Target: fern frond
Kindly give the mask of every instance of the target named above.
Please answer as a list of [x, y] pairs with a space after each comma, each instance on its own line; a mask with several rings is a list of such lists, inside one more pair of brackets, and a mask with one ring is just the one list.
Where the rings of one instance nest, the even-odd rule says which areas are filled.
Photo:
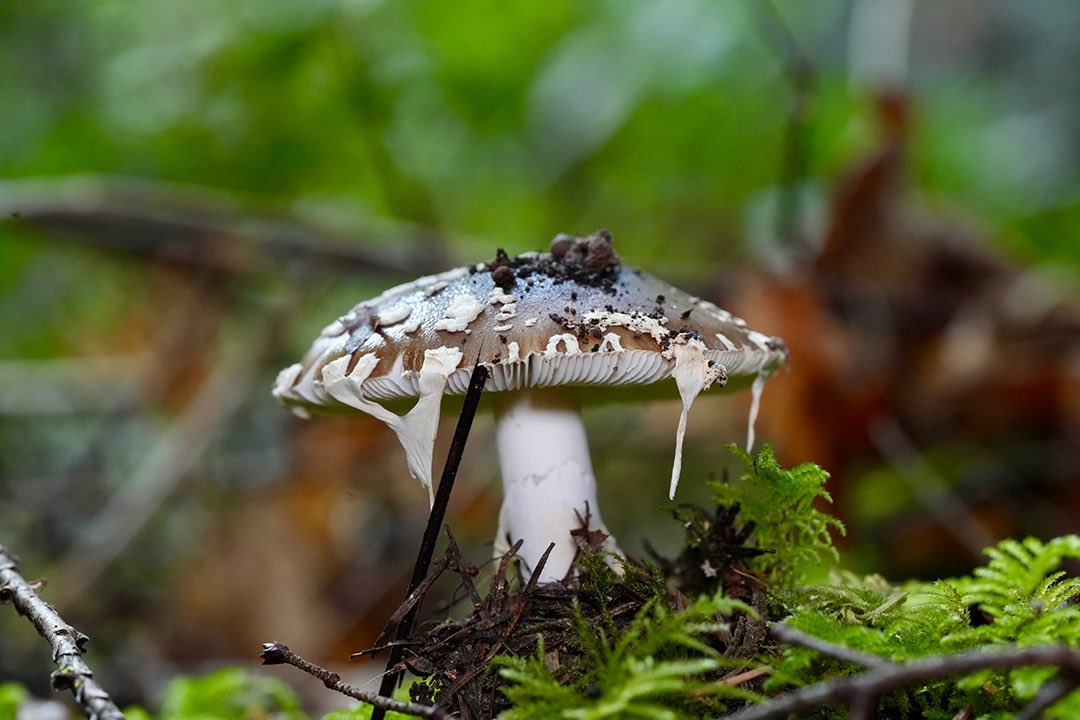
[[620, 682], [608, 685], [599, 699], [585, 707], [564, 710], [561, 716], [578, 720], [605, 720], [609, 718], [654, 718], [665, 720], [675, 720], [686, 715], [671, 709], [670, 697], [688, 693], [692, 688], [686, 678], [704, 674], [719, 668], [719, 662], [716, 658], [676, 661], [659, 661], [649, 656], [642, 658], [631, 658], [626, 661]]
[[1076, 580], [1066, 580], [1064, 574], [1053, 572], [1065, 558], [1080, 558], [1080, 536], [1070, 535], [1057, 538], [1046, 543], [1034, 538], [1028, 538], [1022, 541], [1006, 540], [985, 551], [991, 562], [974, 570], [974, 580], [968, 584], [964, 596], [968, 605], [974, 605], [991, 618], [998, 619], [1008, 615], [1013, 608], [1026, 608], [1033, 612], [1043, 607], [1059, 605], [1080, 592], [1080, 586]]
[[757, 547], [773, 552], [750, 560], [751, 567], [767, 577], [774, 591], [781, 592], [799, 585], [812, 570], [823, 567], [822, 557], [839, 558], [832, 539], [832, 532], [844, 534], [844, 526], [839, 520], [817, 509], [813, 504], [819, 498], [831, 503], [831, 495], [823, 488], [829, 473], [810, 462], [788, 469], [780, 466], [771, 447], [766, 445], [756, 457], [731, 444], [728, 449], [744, 462], [745, 472], [733, 482], [711, 483], [717, 503], [723, 505], [737, 504], [741, 507], [740, 517], [756, 523], [755, 534]]
[[[571, 718], [577, 720], [605, 720], [609, 718], [659, 718], [670, 720], [695, 717], [679, 709], [694, 706], [693, 694], [707, 685], [701, 677], [726, 665], [718, 650], [705, 641], [723, 627], [722, 616], [738, 612], [753, 613], [744, 603], [719, 595], [700, 597], [686, 609], [676, 612], [656, 598], [646, 603], [623, 630], [616, 633], [589, 624], [580, 610], [574, 610], [574, 621], [586, 658], [583, 668], [570, 685], [562, 685], [543, 664], [543, 646], [532, 658], [497, 658], [502, 678], [510, 682], [503, 690], [514, 706], [503, 715], [510, 720], [531, 720], [535, 718]], [[724, 691], [709, 685], [701, 697], [721, 695]], [[730, 695], [744, 691], [732, 690]]]
[[808, 586], [796, 592], [801, 602], [846, 623], [873, 626], [885, 626], [892, 617], [901, 613], [908, 594], [906, 590], [892, 585], [879, 575], [860, 577], [848, 571], [835, 571], [830, 573], [827, 584]]

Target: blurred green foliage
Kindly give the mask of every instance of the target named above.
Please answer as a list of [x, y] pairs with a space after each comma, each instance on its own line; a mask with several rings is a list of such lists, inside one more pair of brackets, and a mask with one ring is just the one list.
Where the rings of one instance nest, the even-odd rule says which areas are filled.
[[15, 720], [18, 709], [20, 705], [24, 700], [28, 693], [22, 686], [14, 683], [4, 683], [0, 685], [0, 720]]
[[133, 720], [150, 720], [155, 717], [161, 720], [250, 720], [254, 718], [272, 718], [276, 720], [306, 720], [307, 716], [301, 711], [299, 699], [289, 687], [279, 680], [254, 674], [239, 668], [226, 668], [201, 676], [176, 678], [168, 684], [158, 714], [152, 715], [139, 708], [126, 709], [125, 715]]
[[[746, 240], [745, 209], [778, 182], [792, 88], [783, 66], [789, 59], [769, 40], [754, 3], [687, 1], [671, 4], [647, 2], [522, 3], [349, 0], [337, 2], [148, 2], [10, 3], [0, 9], [0, 96], [11, 98], [0, 135], [0, 176], [115, 173], [216, 187], [339, 218], [370, 213], [413, 221], [453, 234], [455, 254], [487, 256], [491, 238], [516, 251], [537, 247], [558, 230], [586, 232], [606, 224], [636, 262], [703, 278], [702, 261], [734, 262]], [[1025, 34], [1076, 20], [1076, 7], [1057, 1], [1029, 14], [1014, 2], [980, 9], [949, 2], [916, 14], [909, 73], [917, 91], [918, 126], [912, 151], [916, 184], [931, 195], [969, 208], [994, 226], [1008, 228], [1014, 245], [1033, 259], [1075, 260], [1048, 219], [1075, 216], [1078, 194], [1076, 96], [1063, 84], [1078, 50], [1062, 30], [1030, 47], [1022, 44]], [[825, 182], [875, 140], [855, 62], [846, 52], [849, 3], [831, 0], [808, 7], [788, 1], [776, 5], [815, 68], [807, 176]], [[958, 34], [951, 46], [927, 25], [934, 22]]]

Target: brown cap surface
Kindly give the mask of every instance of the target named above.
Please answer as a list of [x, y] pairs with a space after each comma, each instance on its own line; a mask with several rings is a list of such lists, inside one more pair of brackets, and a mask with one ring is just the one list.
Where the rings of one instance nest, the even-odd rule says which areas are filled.
[[357, 306], [325, 329], [301, 362], [283, 370], [273, 392], [286, 403], [307, 406], [343, 406], [323, 387], [323, 369], [347, 356], [349, 360], [336, 366], [348, 377], [362, 364], [366, 377], [358, 383], [366, 400], [377, 400], [420, 395], [421, 370], [432, 356], [443, 362], [447, 393], [464, 393], [475, 360], [489, 365], [488, 391], [559, 385], [639, 385], [673, 376], [676, 347], [690, 345], [700, 350], [713, 375], [711, 381], [721, 385], [729, 378], [767, 376], [784, 362], [788, 351], [781, 340], [750, 330], [745, 322], [713, 304], [691, 296], [649, 274], [623, 265], [612, 247], [610, 234], [602, 230], [588, 237], [556, 236], [549, 253], [527, 253], [511, 258], [500, 250], [494, 261], [422, 278], [392, 289]]

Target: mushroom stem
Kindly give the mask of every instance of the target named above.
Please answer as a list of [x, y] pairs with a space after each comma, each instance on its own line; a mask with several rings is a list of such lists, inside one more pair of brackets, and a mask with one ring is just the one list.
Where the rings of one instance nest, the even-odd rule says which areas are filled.
[[580, 528], [587, 517], [589, 530], [598, 530], [608, 535], [604, 544], [606, 550], [621, 554], [601, 520], [586, 434], [576, 399], [572, 392], [561, 388], [544, 388], [517, 391], [496, 396], [496, 439], [504, 492], [496, 544], [497, 552], [520, 539], [524, 542], [518, 553], [523, 563], [523, 573], [527, 578], [550, 542], [556, 544], [542, 571], [539, 582], [560, 581], [567, 575], [577, 551], [577, 545], [570, 532]]

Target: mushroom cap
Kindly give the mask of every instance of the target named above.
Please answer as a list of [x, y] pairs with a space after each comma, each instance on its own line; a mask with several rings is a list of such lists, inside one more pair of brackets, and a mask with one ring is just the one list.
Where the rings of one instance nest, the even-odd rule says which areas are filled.
[[288, 404], [311, 407], [345, 408], [323, 385], [325, 367], [349, 355], [343, 374], [349, 376], [362, 361], [366, 376], [359, 384], [368, 401], [421, 396], [421, 369], [434, 357], [444, 361], [445, 393], [464, 394], [475, 362], [488, 365], [487, 392], [561, 385], [598, 386], [651, 384], [674, 375], [679, 347], [689, 345], [699, 350], [711, 373], [704, 387], [770, 375], [785, 361], [788, 352], [782, 340], [750, 329], [745, 321], [707, 301], [694, 297], [643, 271], [622, 265], [605, 230], [586, 237], [556, 236], [549, 253], [527, 253], [511, 258], [500, 250], [494, 261], [451, 270], [403, 284], [360, 304], [326, 327], [300, 362], [280, 372], [273, 393]]

